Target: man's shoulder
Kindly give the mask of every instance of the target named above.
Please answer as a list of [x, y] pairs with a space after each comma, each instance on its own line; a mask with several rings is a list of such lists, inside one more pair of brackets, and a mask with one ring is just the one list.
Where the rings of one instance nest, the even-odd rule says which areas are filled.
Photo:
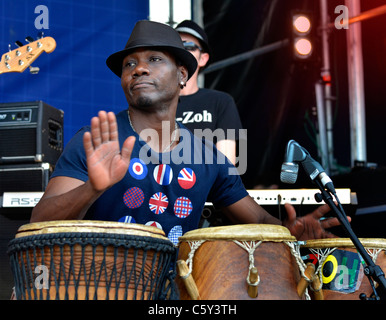
[[233, 101], [233, 97], [228, 93], [223, 91], [221, 91], [215, 89], [201, 88], [200, 87], [199, 92], [201, 95], [215, 98], [222, 99], [232, 99]]

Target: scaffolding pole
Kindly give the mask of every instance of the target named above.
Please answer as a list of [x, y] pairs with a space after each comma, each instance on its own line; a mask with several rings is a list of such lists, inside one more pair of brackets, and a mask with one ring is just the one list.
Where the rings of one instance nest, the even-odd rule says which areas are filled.
[[[347, 31], [347, 52], [348, 74], [349, 96], [350, 122], [351, 154], [351, 165], [354, 166], [356, 161], [367, 163], [366, 146], [366, 135], [365, 112], [365, 101], [363, 73], [362, 39], [361, 28], [361, 23], [352, 23]], [[350, 17], [360, 16], [360, 0], [346, 0], [346, 6], [348, 7]]]
[[[321, 77], [323, 81], [323, 96], [324, 114], [318, 114], [319, 129], [321, 129], [320, 125], [324, 123], [325, 132], [324, 143], [321, 144], [322, 159], [324, 159], [325, 169], [328, 174], [331, 174], [334, 169], [333, 163], [334, 163], [333, 131], [332, 95], [331, 84], [330, 62], [329, 49], [329, 28], [327, 27], [329, 22], [327, 0], [320, 0], [321, 26], [322, 54], [322, 58]], [[320, 132], [321, 137], [323, 137], [323, 132]], [[320, 111], [323, 108], [319, 108]], [[323, 117], [323, 119], [319, 118]]]

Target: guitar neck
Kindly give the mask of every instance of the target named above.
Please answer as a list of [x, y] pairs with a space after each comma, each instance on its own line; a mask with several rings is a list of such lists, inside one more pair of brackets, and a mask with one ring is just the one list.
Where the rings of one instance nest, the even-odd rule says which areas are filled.
[[0, 62], [0, 74], [4, 73], [13, 72], [23, 72], [27, 68], [39, 57], [42, 52], [50, 53], [55, 50], [56, 46], [56, 42], [53, 38], [49, 37], [45, 37], [30, 43], [26, 45], [9, 52], [3, 54]]

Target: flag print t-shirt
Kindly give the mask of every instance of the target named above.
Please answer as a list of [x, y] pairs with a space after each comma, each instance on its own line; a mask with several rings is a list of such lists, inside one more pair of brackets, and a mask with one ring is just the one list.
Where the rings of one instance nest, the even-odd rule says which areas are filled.
[[[117, 114], [120, 146], [129, 135], [136, 135], [136, 142], [134, 146], [128, 171], [122, 180], [104, 192], [94, 203], [87, 212], [85, 219], [115, 221], [119, 221], [127, 223], [136, 223], [158, 227], [164, 231], [166, 236], [176, 245], [178, 241], [178, 237], [188, 231], [198, 227], [199, 220], [206, 201], [213, 202], [217, 207], [227, 206], [245, 197], [247, 193], [238, 175], [228, 174], [235, 168], [227, 161], [218, 165], [216, 155], [212, 153], [213, 159], [209, 161], [197, 159], [197, 154], [205, 155], [207, 148], [216, 148], [204, 144], [180, 124], [181, 141], [171, 152], [163, 153], [156, 153], [147, 146], [131, 128], [125, 110]], [[51, 177], [60, 176], [65, 176], [88, 181], [86, 159], [83, 144], [83, 134], [91, 128], [85, 126], [69, 141], [57, 163], [54, 171]]]

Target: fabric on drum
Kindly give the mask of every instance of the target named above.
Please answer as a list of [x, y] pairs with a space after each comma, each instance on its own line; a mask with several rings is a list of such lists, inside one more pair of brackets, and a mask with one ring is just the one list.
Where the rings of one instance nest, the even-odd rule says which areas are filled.
[[[251, 224], [206, 228], [189, 231], [179, 239], [179, 248], [178, 261], [185, 260], [190, 272], [183, 277], [192, 276], [201, 299], [252, 299], [248, 294], [248, 280], [252, 269], [256, 267], [258, 275], [258, 299], [281, 299], [294, 300], [301, 299], [297, 292], [297, 285], [301, 277], [298, 261], [301, 265], [301, 258], [296, 247], [296, 238], [292, 236], [287, 228], [280, 226]], [[180, 291], [181, 299], [192, 299], [181, 277], [177, 277], [177, 281]]]
[[16, 236], [9, 244], [8, 252], [15, 283], [16, 298], [20, 300], [31, 299], [61, 299], [79, 300], [100, 299], [175, 299], [176, 293], [173, 287], [175, 272], [171, 267], [175, 265], [176, 255], [176, 248], [167, 238], [162, 235], [162, 230], [153, 227], [115, 222], [77, 221], [56, 221], [45, 223], [33, 223], [21, 227]]
[[[369, 297], [372, 293], [372, 289], [370, 283], [365, 275], [363, 271], [365, 263], [352, 242], [350, 238], [333, 238], [329, 239], [309, 240], [300, 246], [302, 255], [303, 261], [312, 261], [316, 266], [316, 270], [315, 274], [319, 276], [323, 291], [325, 300], [359, 300], [359, 294], [364, 293]], [[386, 271], [386, 258], [385, 254], [386, 244], [386, 239], [368, 238], [360, 238], [359, 240], [375, 264], [379, 265], [384, 272]]]

